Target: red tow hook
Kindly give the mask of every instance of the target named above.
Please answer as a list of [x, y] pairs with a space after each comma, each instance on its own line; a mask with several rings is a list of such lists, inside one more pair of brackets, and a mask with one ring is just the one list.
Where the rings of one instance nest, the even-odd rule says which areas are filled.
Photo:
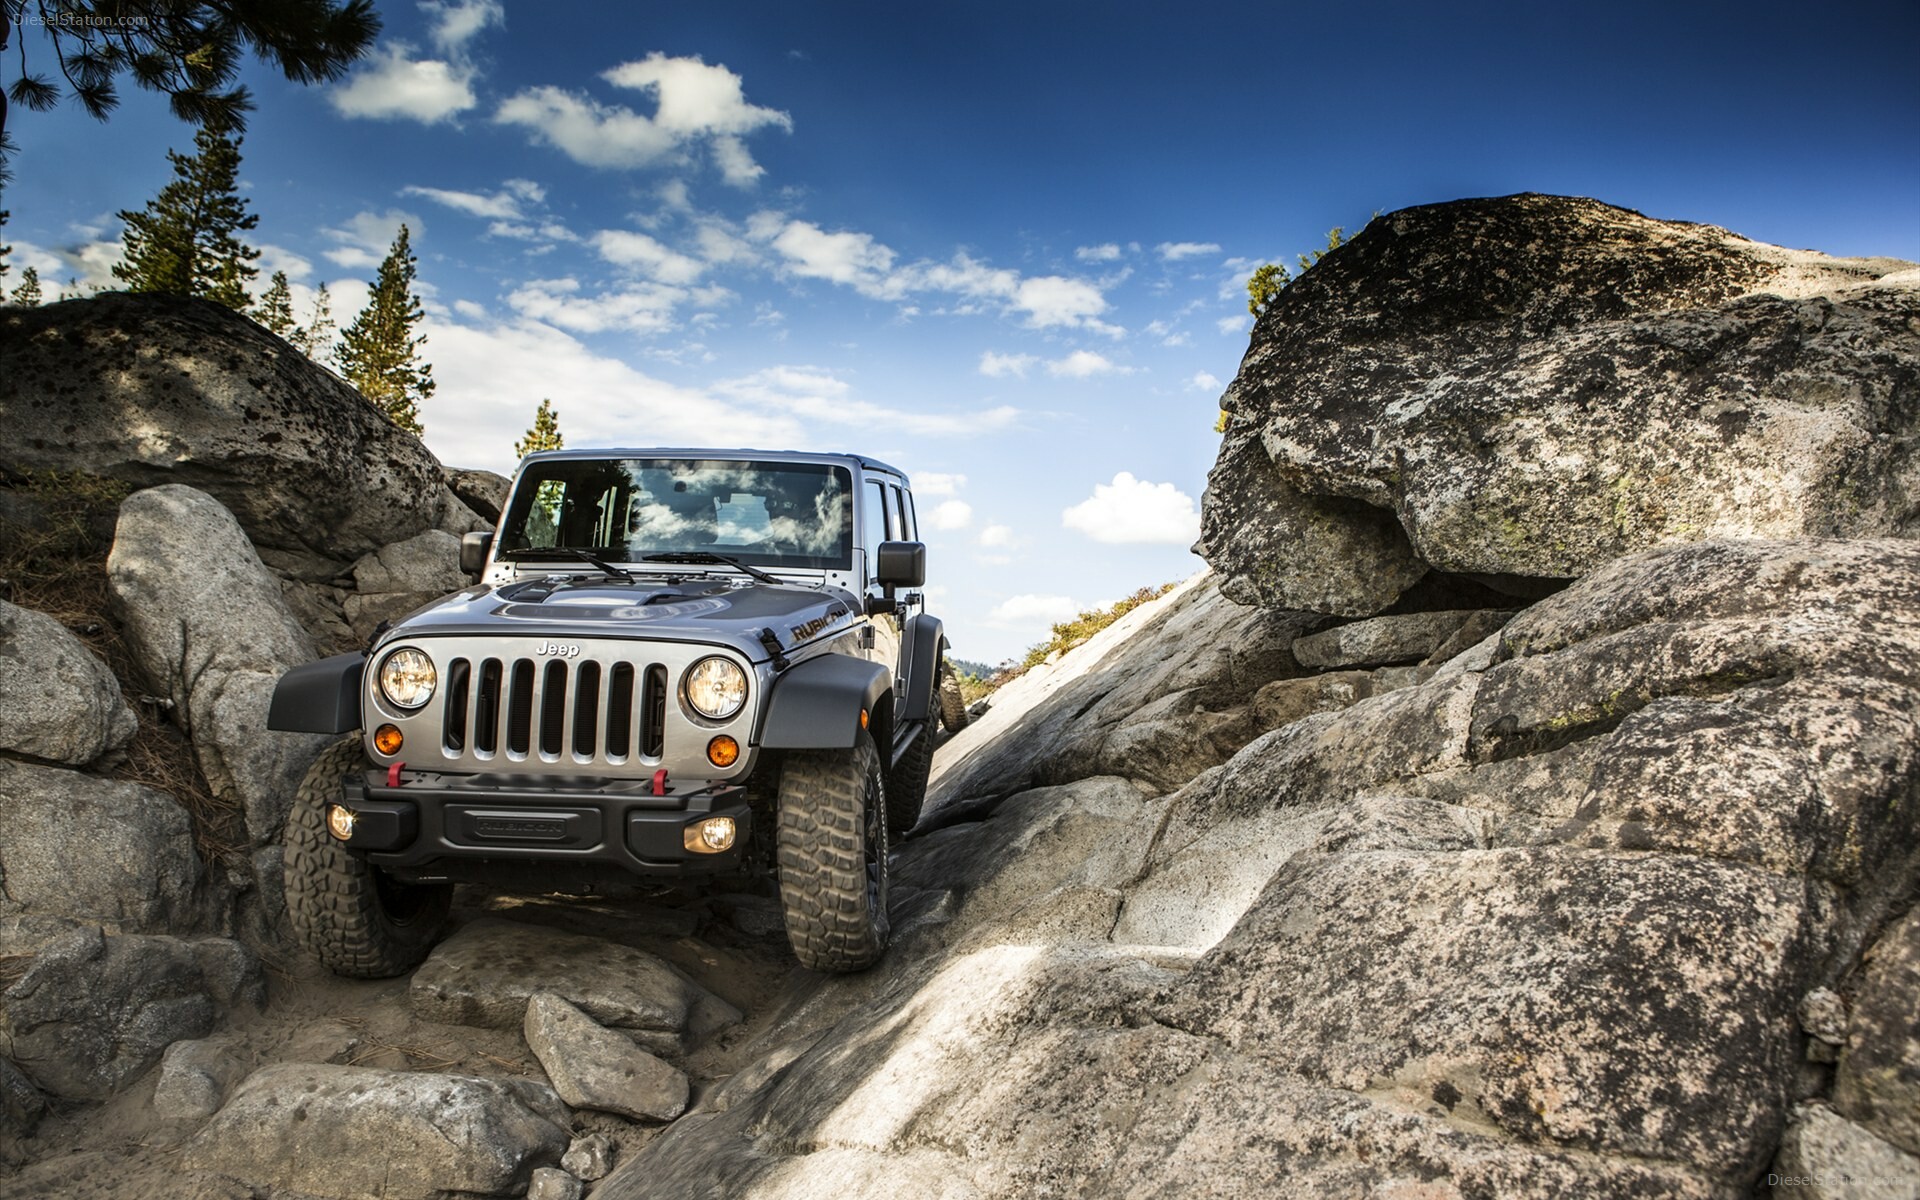
[[655, 772], [652, 779], [652, 796], [667, 796], [668, 771], [663, 768]]
[[395, 762], [389, 766], [387, 773], [387, 786], [394, 788], [402, 786], [401, 773], [405, 766], [404, 762]]

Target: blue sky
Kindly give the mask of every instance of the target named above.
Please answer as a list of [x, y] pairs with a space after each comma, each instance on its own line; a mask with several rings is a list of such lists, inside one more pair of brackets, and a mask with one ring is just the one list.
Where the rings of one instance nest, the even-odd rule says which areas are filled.
[[[1044, 637], [1049, 621], [1193, 571], [1198, 501], [1216, 448], [1215, 401], [1247, 347], [1244, 278], [1256, 264], [1316, 248], [1328, 230], [1411, 204], [1528, 191], [1588, 195], [1663, 218], [1704, 221], [1785, 246], [1920, 259], [1920, 4], [1489, 4], [805, 3], [384, 2], [380, 47], [344, 84], [301, 88], [256, 71], [243, 174], [267, 268], [287, 270], [301, 304], [324, 281], [344, 326], [401, 220], [412, 227], [438, 391], [423, 409], [427, 444], [447, 464], [504, 470], [541, 397], [551, 397], [570, 445], [701, 444], [866, 451], [913, 473], [930, 553], [930, 594], [961, 657], [998, 662]], [[139, 208], [170, 177], [163, 150], [192, 142], [157, 97], [132, 89], [105, 126], [71, 109], [10, 117], [16, 179], [4, 195], [15, 266], [35, 264], [46, 283], [109, 284], [122, 208]], [[45, 45], [28, 36], [29, 66], [47, 63]]]

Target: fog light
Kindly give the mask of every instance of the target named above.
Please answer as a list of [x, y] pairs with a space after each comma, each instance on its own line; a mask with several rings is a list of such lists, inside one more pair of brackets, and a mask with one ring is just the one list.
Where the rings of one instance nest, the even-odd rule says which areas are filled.
[[716, 767], [728, 768], [738, 761], [740, 749], [736, 740], [729, 736], [719, 735], [710, 740], [707, 749], [707, 753], [710, 763]]
[[696, 823], [687, 825], [683, 830], [683, 844], [685, 849], [693, 853], [708, 854], [725, 852], [733, 846], [736, 835], [736, 826], [733, 817], [708, 817]]
[[329, 807], [327, 813], [327, 827], [332, 836], [341, 841], [347, 841], [352, 837], [356, 816], [354, 812], [342, 805], [334, 804]]
[[375, 748], [381, 755], [390, 756], [397, 754], [403, 745], [404, 737], [399, 728], [391, 724], [383, 724], [377, 728], [374, 737]]

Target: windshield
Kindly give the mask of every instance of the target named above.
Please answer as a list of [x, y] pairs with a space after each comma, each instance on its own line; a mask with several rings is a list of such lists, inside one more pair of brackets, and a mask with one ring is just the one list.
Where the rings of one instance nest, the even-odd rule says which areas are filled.
[[564, 547], [584, 550], [611, 562], [633, 563], [658, 553], [712, 553], [755, 566], [839, 570], [851, 570], [852, 524], [852, 477], [847, 468], [825, 464], [723, 460], [645, 459], [558, 460], [528, 464], [516, 485], [501, 535], [501, 551], [506, 554]]

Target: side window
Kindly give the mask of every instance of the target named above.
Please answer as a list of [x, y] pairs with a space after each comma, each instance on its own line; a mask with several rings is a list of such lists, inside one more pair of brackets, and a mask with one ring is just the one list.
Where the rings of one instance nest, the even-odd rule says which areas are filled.
[[901, 487], [889, 485], [889, 490], [892, 496], [895, 521], [893, 537], [897, 540], [911, 541], [915, 538], [910, 507], [907, 493]]
[[863, 489], [863, 547], [867, 556], [867, 569], [870, 577], [875, 568], [879, 544], [890, 539], [887, 501], [883, 485], [877, 481], [869, 480]]

